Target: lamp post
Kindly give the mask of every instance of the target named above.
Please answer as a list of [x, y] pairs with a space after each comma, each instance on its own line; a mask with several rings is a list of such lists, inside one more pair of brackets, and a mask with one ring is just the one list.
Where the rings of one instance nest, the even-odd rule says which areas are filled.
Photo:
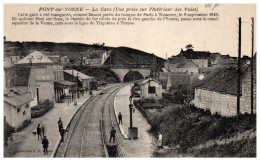
[[77, 73], [77, 96], [79, 99], [79, 92], [78, 85], [79, 87], [78, 80], [78, 74], [80, 73]]
[[132, 100], [132, 96], [129, 97], [130, 105], [129, 103], [130, 118], [130, 127], [128, 129], [128, 138], [131, 139], [138, 139], [138, 129], [137, 127], [133, 127], [132, 120], [132, 113], [133, 109]]
[[129, 104], [130, 118], [130, 129], [132, 129], [132, 112], [133, 108], [131, 107], [133, 107], [132, 102], [132, 96], [129, 97], [130, 104]]

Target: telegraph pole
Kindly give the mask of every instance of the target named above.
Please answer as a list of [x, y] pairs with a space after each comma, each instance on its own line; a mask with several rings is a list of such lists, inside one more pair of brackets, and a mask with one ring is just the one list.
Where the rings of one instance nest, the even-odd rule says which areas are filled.
[[251, 20], [252, 18], [252, 48], [251, 63], [251, 115], [253, 115], [254, 101], [254, 91], [253, 93], [254, 87], [253, 89], [254, 79], [253, 67], [254, 61], [254, 19], [252, 16]]
[[237, 86], [237, 115], [240, 115], [240, 91], [241, 93], [240, 89], [241, 81], [240, 82], [241, 72], [241, 17], [239, 17], [239, 33], [238, 31], [239, 36], [238, 51], [238, 71], [237, 69], [238, 73]]

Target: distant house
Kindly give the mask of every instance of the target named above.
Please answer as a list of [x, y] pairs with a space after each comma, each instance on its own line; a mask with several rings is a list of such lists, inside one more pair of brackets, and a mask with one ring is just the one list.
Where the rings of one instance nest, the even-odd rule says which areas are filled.
[[60, 62], [62, 65], [66, 65], [70, 63], [70, 59], [66, 56], [62, 56], [61, 58], [60, 56]]
[[18, 55], [13, 55], [15, 56], [10, 56], [11, 60], [11, 62], [16, 63], [20, 60], [20, 56]]
[[166, 69], [167, 69], [171, 72], [187, 74], [198, 74], [199, 72], [199, 66], [195, 64], [192, 60], [189, 60], [184, 57], [175, 57], [173, 58], [169, 58], [167, 62], [166, 63]]
[[112, 50], [108, 50], [110, 51], [105, 51], [101, 57], [101, 64], [104, 65], [105, 61], [109, 58], [111, 53], [112, 53]]
[[15, 128], [15, 130], [20, 130], [29, 124], [31, 120], [31, 109], [30, 102], [33, 100], [30, 94], [31, 93], [19, 93], [11, 89], [12, 90], [6, 91], [4, 93], [4, 115], [6, 120], [11, 126]]
[[228, 55], [221, 55], [220, 60], [219, 58], [219, 63], [220, 67], [236, 67], [237, 65], [237, 60], [238, 62], [237, 57], [231, 57]]
[[12, 42], [4, 40], [4, 67], [11, 67], [20, 60], [23, 52], [19, 46], [17, 46], [16, 42]]
[[102, 65], [101, 58], [93, 58], [83, 57], [83, 65], [94, 66], [101, 66]]
[[7, 67], [12, 67], [13, 66], [13, 62], [11, 61], [11, 57], [4, 57], [4, 65], [5, 69]]
[[[166, 63], [165, 68], [167, 68], [171, 71], [174, 72], [177, 70], [172, 70], [180, 67], [179, 65], [178, 67], [175, 65], [182, 64], [181, 62], [188, 62], [188, 65], [187, 67], [192, 65], [191, 62], [189, 62], [187, 61], [191, 61], [200, 68], [214, 67], [218, 67], [220, 66], [220, 62], [221, 56], [219, 53], [212, 53], [205, 51], [195, 51], [192, 49], [187, 49], [185, 52], [182, 48], [180, 52], [178, 55], [168, 59], [168, 60]], [[199, 71], [198, 69], [198, 73], [200, 73]], [[193, 68], [195, 69], [194, 65]]]
[[197, 66], [202, 67], [208, 67], [209, 65], [209, 58], [211, 57], [211, 53], [210, 52], [200, 51], [195, 51], [192, 49], [188, 49], [185, 51], [181, 50], [180, 54], [179, 54], [176, 56], [183, 57], [184, 57], [189, 60], [192, 60]]
[[16, 63], [21, 59], [20, 56], [14, 55], [16, 56], [5, 56], [4, 59], [4, 67], [10, 67], [14, 66], [15, 62]]
[[[206, 110], [210, 110], [212, 114], [217, 114], [228, 117], [237, 115], [237, 82], [238, 76], [236, 68], [221, 68], [212, 73], [212, 74], [203, 80], [195, 89], [195, 94], [193, 102], [194, 106]], [[251, 105], [250, 107], [251, 95], [251, 91], [250, 93], [251, 87], [251, 76], [250, 71], [251, 65], [243, 66], [241, 81], [240, 108], [242, 114], [246, 113], [250, 113]], [[256, 69], [254, 69], [254, 112], [256, 112], [255, 108], [256, 100], [255, 102], [256, 92]]]
[[60, 64], [61, 63], [61, 59], [59, 55], [45, 55], [55, 63]]
[[140, 83], [140, 98], [143, 99], [153, 99], [157, 100], [162, 98], [162, 87], [161, 83], [160, 83], [157, 81], [153, 79], [149, 79], [151, 78], [145, 80]]
[[104, 64], [107, 59], [110, 55], [111, 51], [91, 51], [93, 52], [88, 52], [88, 53], [84, 55], [83, 60], [83, 65], [94, 66], [100, 66]]
[[199, 74], [182, 74], [170, 73], [168, 77], [167, 83], [167, 87], [168, 91], [171, 87], [174, 87], [180, 85], [184, 85], [190, 87], [192, 87], [193, 84], [203, 79], [204, 77], [203, 75]]

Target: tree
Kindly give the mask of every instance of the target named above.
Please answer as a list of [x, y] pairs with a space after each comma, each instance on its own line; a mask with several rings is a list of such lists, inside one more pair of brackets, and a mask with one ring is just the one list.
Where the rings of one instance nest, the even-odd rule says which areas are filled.
[[12, 136], [12, 132], [13, 134], [15, 130], [6, 120], [4, 116], [4, 145], [8, 145], [8, 138]]
[[188, 44], [188, 46], [187, 44], [185, 48], [188, 49], [193, 49], [194, 48], [192, 44]]

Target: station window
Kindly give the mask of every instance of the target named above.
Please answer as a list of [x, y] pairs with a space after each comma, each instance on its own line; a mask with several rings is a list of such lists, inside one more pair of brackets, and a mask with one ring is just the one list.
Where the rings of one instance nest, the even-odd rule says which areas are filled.
[[26, 104], [26, 108], [29, 108], [29, 104]]
[[17, 108], [17, 113], [21, 112], [20, 111], [20, 108]]
[[23, 111], [23, 115], [26, 115], [26, 113], [27, 112]]
[[155, 86], [149, 86], [148, 89], [148, 93], [151, 94], [155, 94], [156, 92]]

